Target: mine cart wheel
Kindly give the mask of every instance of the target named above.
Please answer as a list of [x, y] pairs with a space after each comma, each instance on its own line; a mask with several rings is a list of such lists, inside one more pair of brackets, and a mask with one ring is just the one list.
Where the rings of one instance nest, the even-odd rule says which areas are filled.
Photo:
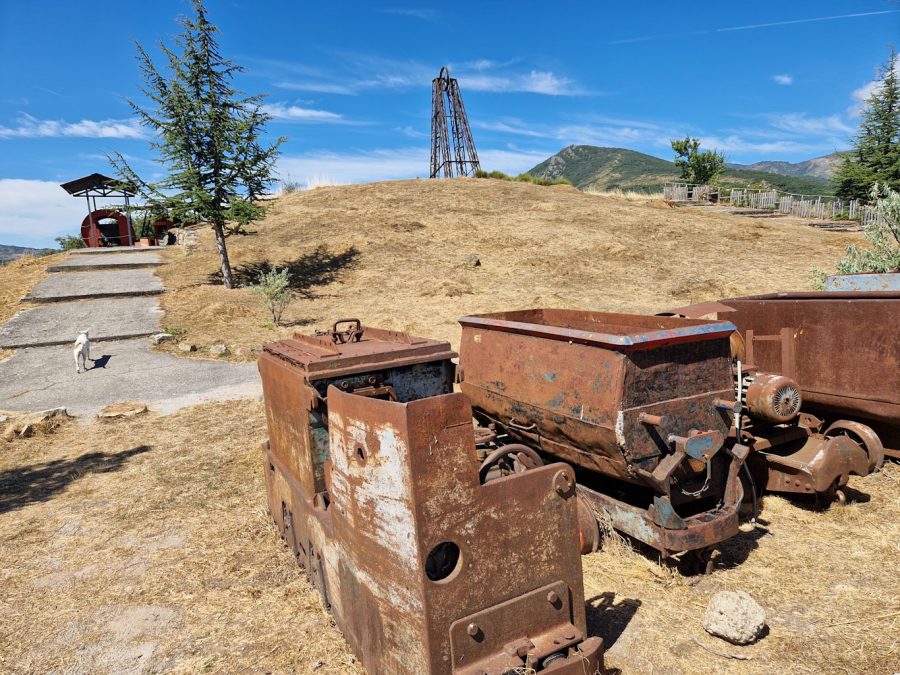
[[508, 444], [500, 447], [490, 453], [481, 464], [479, 471], [480, 482], [483, 484], [489, 480], [488, 474], [492, 468], [499, 467], [502, 475], [504, 470], [510, 473], [520, 473], [532, 468], [543, 466], [543, 461], [535, 451], [527, 446], [520, 444]]
[[875, 432], [869, 426], [849, 420], [838, 420], [829, 426], [824, 434], [827, 438], [840, 435], [844, 435], [865, 449], [870, 461], [869, 471], [874, 471], [882, 466], [884, 459], [884, 446]]

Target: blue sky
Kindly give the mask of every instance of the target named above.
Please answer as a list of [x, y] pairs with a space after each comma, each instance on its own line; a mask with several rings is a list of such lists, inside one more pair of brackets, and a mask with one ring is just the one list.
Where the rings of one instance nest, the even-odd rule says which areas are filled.
[[[247, 69], [237, 83], [247, 93], [267, 92], [272, 134], [288, 136], [278, 168], [283, 177], [305, 184], [404, 178], [427, 174], [431, 80], [444, 64], [458, 78], [484, 168], [520, 173], [571, 143], [625, 147], [670, 159], [669, 139], [688, 133], [725, 152], [729, 161], [750, 162], [766, 159], [803, 160], [845, 148], [856, 127], [859, 108], [891, 44], [900, 34], [900, 3], [879, 0], [745, 3], [605, 2], [328, 3], [207, 0], [211, 20], [220, 27], [223, 52]], [[58, 187], [58, 183], [96, 171], [110, 173], [105, 154], [120, 151], [148, 178], [158, 174], [143, 129], [138, 126], [124, 98], [140, 98], [141, 81], [134, 57], [136, 39], [157, 55], [156, 44], [178, 32], [176, 16], [191, 12], [187, 0], [63, 2], [38, 2], [0, 1], [0, 244], [51, 245], [53, 236], [75, 232], [86, 209]]]

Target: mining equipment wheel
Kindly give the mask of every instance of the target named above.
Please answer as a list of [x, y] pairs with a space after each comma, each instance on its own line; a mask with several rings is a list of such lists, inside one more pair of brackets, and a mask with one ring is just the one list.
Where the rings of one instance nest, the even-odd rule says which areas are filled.
[[874, 471], [882, 466], [884, 459], [884, 446], [875, 432], [869, 426], [849, 420], [838, 420], [829, 426], [823, 434], [827, 437], [833, 437], [839, 435], [845, 435], [866, 450], [870, 461], [869, 472]]
[[529, 469], [543, 466], [543, 462], [536, 451], [522, 444], [508, 444], [491, 451], [483, 461], [479, 470], [479, 477], [482, 484], [494, 479], [513, 473], [521, 473]]

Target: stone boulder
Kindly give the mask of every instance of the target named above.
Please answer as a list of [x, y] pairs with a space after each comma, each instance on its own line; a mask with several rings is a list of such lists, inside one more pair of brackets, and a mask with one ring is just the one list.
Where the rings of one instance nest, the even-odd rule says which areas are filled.
[[755, 642], [762, 634], [766, 625], [765, 611], [760, 606], [750, 595], [742, 591], [720, 591], [711, 598], [703, 619], [704, 629], [710, 634], [738, 645], [746, 645]]

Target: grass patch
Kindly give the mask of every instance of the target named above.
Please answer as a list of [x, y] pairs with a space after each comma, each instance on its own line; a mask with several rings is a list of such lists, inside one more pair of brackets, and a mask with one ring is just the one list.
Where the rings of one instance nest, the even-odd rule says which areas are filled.
[[508, 181], [523, 182], [544, 186], [561, 185], [572, 185], [570, 181], [564, 178], [548, 179], [539, 178], [528, 173], [524, 173], [514, 176], [512, 176], [501, 171], [493, 171], [489, 172], [482, 170], [478, 170], [475, 177], [482, 178], [489, 178]]

